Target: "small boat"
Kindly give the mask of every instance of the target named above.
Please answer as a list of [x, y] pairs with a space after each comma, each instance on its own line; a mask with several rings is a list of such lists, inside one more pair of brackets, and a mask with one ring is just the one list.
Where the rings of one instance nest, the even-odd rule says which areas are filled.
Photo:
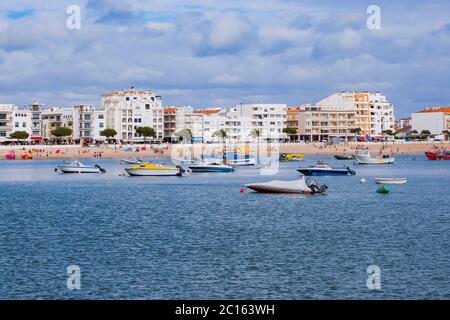
[[376, 178], [375, 181], [378, 184], [394, 184], [392, 185], [406, 184], [407, 182], [407, 178]]
[[346, 175], [354, 175], [357, 173], [353, 170], [349, 168], [351, 167], [333, 167], [329, 165], [325, 164], [321, 161], [320, 161], [314, 166], [305, 167], [297, 169], [297, 171], [307, 176], [323, 176]]
[[138, 158], [127, 158], [125, 159], [121, 159], [120, 163], [121, 162], [123, 164], [144, 164], [144, 161], [142, 159]]
[[381, 186], [376, 190], [377, 193], [381, 193], [386, 194], [390, 192], [390, 186], [387, 184], [385, 184]]
[[268, 182], [262, 183], [257, 183], [247, 184], [246, 187], [257, 192], [264, 193], [291, 194], [316, 194], [325, 193], [328, 188], [328, 185], [321, 185], [315, 180], [311, 178], [307, 178], [306, 181], [303, 175], [302, 178], [298, 180], [290, 181], [286, 181], [276, 180]]
[[22, 156], [21, 154], [21, 159], [26, 160], [32, 160], [33, 158], [34, 157], [30, 154], [23, 154]]
[[450, 160], [450, 152], [445, 151], [441, 153], [433, 152], [425, 152], [425, 156], [426, 156], [428, 160]]
[[221, 162], [203, 162], [201, 163], [189, 164], [189, 168], [194, 172], [232, 172], [235, 170], [232, 166], [220, 163]]
[[379, 157], [372, 157], [369, 152], [368, 150], [358, 151], [353, 157], [354, 161], [359, 164], [392, 164], [395, 162], [395, 158], [388, 155], [384, 155]]
[[304, 154], [290, 153], [280, 153], [279, 158], [279, 160], [283, 162], [298, 161], [303, 161], [304, 159]]
[[353, 156], [351, 155], [347, 155], [343, 154], [345, 155], [334, 155], [334, 157], [338, 160], [353, 160]]
[[252, 166], [256, 165], [256, 159], [254, 158], [245, 158], [243, 159], [232, 159], [227, 161], [228, 164], [234, 166]]
[[7, 153], [5, 156], [5, 158], [9, 160], [13, 160], [16, 159], [16, 154], [13, 152], [9, 152], [11, 153]]
[[97, 164], [93, 166], [91, 166], [85, 165], [78, 161], [69, 162], [64, 160], [64, 164], [56, 167], [54, 172], [58, 172], [58, 170], [63, 173], [104, 173], [107, 171], [101, 167]]
[[148, 163], [134, 166], [124, 169], [131, 176], [186, 176], [189, 172], [180, 166], [172, 167], [156, 164], [151, 164]]

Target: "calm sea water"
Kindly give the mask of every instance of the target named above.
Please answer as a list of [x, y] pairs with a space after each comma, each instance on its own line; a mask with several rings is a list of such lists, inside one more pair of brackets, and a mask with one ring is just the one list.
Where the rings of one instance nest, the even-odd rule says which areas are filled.
[[[59, 161], [0, 162], [0, 299], [270, 299], [450, 299], [450, 161], [426, 161], [423, 156], [400, 156], [395, 165], [377, 166], [355, 166], [357, 177], [319, 177], [319, 181], [330, 185], [327, 195], [310, 196], [296, 195], [266, 195], [239, 191], [245, 183], [281, 179], [297, 179], [296, 163], [283, 164], [276, 177], [261, 176], [255, 168], [238, 169], [235, 173], [193, 174], [188, 177], [125, 177], [118, 175], [124, 170], [117, 160], [93, 159], [84, 162], [102, 164], [108, 171], [102, 175], [58, 175], [52, 171]], [[389, 195], [375, 193], [374, 177], [408, 177], [407, 185], [393, 186]], [[66, 267], [77, 264], [81, 269], [81, 290], [67, 290]], [[367, 288], [367, 267], [373, 263], [381, 268], [381, 290], [372, 291]], [[312, 164], [321, 159], [333, 163], [346, 164], [327, 157], [308, 157], [302, 165]], [[369, 183], [359, 184], [360, 177], [365, 177]]]

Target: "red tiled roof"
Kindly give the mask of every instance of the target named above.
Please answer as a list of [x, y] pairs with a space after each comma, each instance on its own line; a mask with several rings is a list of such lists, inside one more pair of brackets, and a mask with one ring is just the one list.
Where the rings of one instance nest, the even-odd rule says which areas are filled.
[[426, 109], [416, 112], [419, 113], [424, 113], [439, 112], [450, 113], [450, 107], [438, 107], [440, 108]]

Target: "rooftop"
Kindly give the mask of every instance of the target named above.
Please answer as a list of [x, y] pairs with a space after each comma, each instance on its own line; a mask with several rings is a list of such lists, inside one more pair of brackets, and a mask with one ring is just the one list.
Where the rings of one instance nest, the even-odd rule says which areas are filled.
[[437, 112], [450, 113], [450, 107], [446, 107], [432, 106], [434, 107], [424, 109], [417, 112], [415, 113], [428, 113]]

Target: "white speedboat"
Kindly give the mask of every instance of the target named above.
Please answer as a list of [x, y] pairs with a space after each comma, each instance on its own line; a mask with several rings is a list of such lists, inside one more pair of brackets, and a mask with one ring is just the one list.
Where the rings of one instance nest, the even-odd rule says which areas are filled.
[[186, 176], [189, 172], [185, 170], [180, 166], [172, 167], [156, 164], [141, 164], [124, 169], [131, 176]]
[[232, 166], [220, 163], [221, 162], [210, 162], [206, 161], [201, 163], [189, 164], [189, 168], [194, 172], [232, 172], [235, 170]]
[[256, 159], [254, 158], [244, 158], [242, 159], [232, 159], [227, 161], [228, 164], [234, 166], [252, 166], [256, 165]]
[[407, 183], [407, 178], [376, 178], [375, 181], [378, 184], [390, 184], [394, 185], [405, 184]]
[[104, 173], [107, 171], [101, 167], [97, 164], [93, 166], [85, 165], [79, 161], [67, 162], [69, 161], [64, 161], [64, 165], [60, 165], [55, 168], [55, 172], [59, 171], [63, 173]]
[[359, 164], [392, 164], [395, 162], [395, 158], [388, 155], [384, 155], [379, 157], [375, 157], [371, 156], [368, 150], [363, 150], [365, 151], [360, 151], [356, 153], [353, 156], [354, 161]]
[[120, 163], [121, 162], [123, 164], [142, 164], [145, 162], [142, 159], [138, 158], [127, 158], [125, 159], [121, 159]]
[[303, 175], [302, 178], [298, 180], [290, 181], [286, 181], [276, 180], [268, 182], [247, 184], [246, 187], [257, 192], [264, 193], [271, 193], [294, 194], [306, 194], [325, 193], [328, 188], [327, 185], [321, 185], [315, 180], [311, 178], [305, 179]]

